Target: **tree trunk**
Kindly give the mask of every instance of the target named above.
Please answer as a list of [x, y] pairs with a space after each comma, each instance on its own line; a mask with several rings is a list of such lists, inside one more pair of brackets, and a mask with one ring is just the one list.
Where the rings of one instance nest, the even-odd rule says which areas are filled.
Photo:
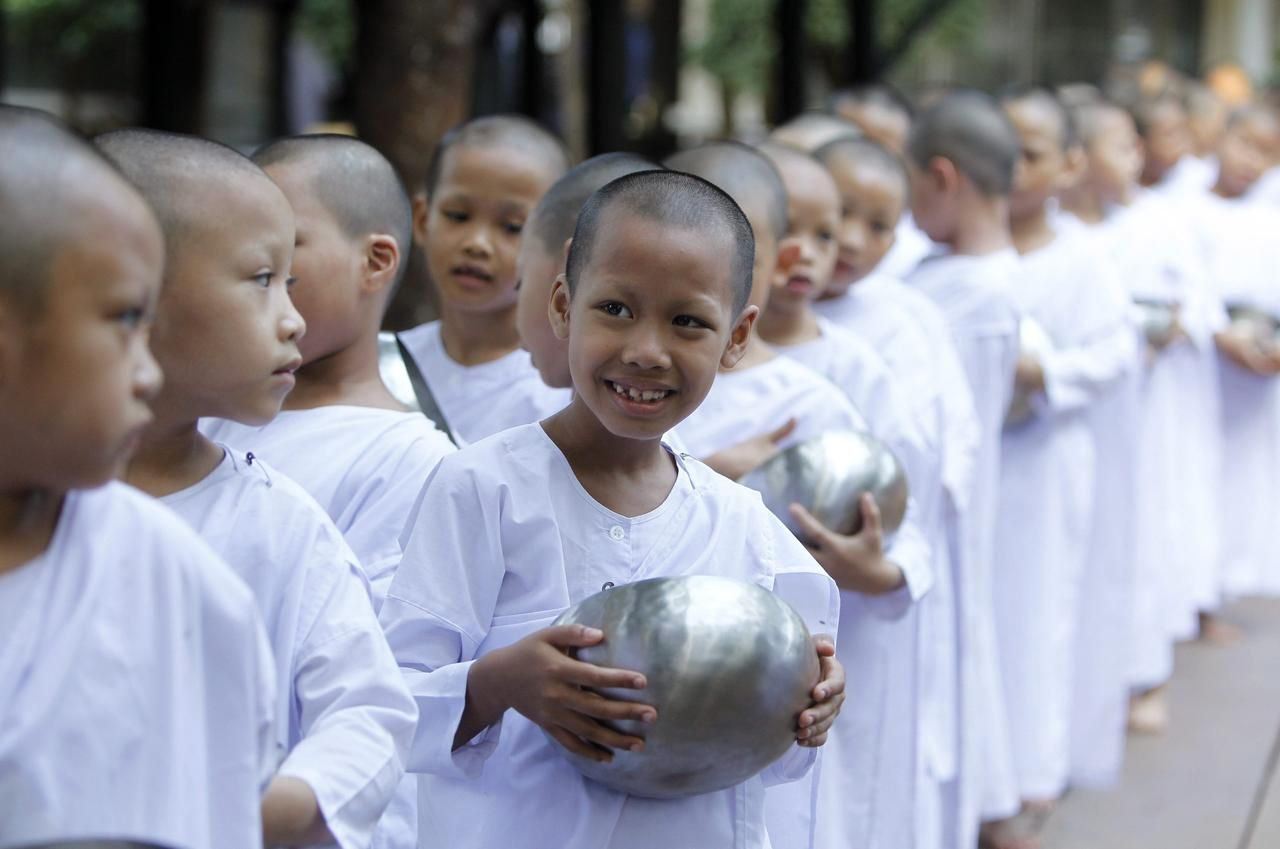
[[[420, 190], [435, 143], [448, 128], [470, 116], [476, 34], [500, 4], [500, 0], [361, 0], [353, 3], [357, 21], [355, 97], [355, 120], [359, 134], [390, 158], [411, 193]], [[432, 313], [424, 264], [417, 256], [389, 310], [386, 323], [390, 328], [403, 328], [419, 323]]]

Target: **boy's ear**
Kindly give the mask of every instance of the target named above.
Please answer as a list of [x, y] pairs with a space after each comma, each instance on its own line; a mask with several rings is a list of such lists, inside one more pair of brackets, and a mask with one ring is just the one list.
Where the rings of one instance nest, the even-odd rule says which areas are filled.
[[958, 188], [961, 182], [961, 175], [953, 161], [943, 157], [933, 157], [929, 162], [926, 169], [926, 177], [934, 183], [934, 187], [940, 192], [950, 192]]
[[548, 309], [548, 318], [555, 336], [560, 340], [567, 341], [569, 334], [571, 295], [568, 287], [566, 274], [562, 273], [557, 276], [552, 289]]
[[412, 200], [413, 218], [413, 237], [415, 242], [425, 250], [427, 234], [427, 223], [429, 208], [429, 198], [423, 190], [415, 193]]
[[1064, 167], [1060, 180], [1060, 190], [1067, 190], [1077, 185], [1084, 177], [1087, 170], [1088, 160], [1083, 146], [1079, 144], [1072, 144], [1067, 148], [1064, 163]]
[[391, 286], [394, 281], [402, 259], [400, 249], [395, 238], [387, 234], [371, 234], [366, 238], [365, 259], [365, 272], [361, 288], [363, 294], [376, 294], [384, 291]]
[[759, 308], [754, 305], [748, 305], [739, 316], [731, 332], [729, 343], [721, 357], [720, 363], [721, 367], [726, 369], [731, 368], [739, 362], [745, 354], [747, 346], [752, 334], [752, 329], [759, 314]]

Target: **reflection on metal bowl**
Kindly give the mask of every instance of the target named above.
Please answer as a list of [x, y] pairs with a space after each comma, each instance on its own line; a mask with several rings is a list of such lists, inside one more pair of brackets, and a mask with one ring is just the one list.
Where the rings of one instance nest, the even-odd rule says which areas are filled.
[[1280, 333], [1280, 320], [1265, 310], [1251, 305], [1237, 303], [1228, 305], [1227, 310], [1230, 321], [1234, 328], [1252, 337], [1259, 347], [1270, 348], [1277, 344], [1277, 338]]
[[1158, 349], [1168, 346], [1177, 335], [1177, 321], [1180, 309], [1178, 303], [1136, 297], [1133, 302], [1140, 316], [1142, 329], [1148, 343]]
[[379, 372], [383, 383], [395, 399], [412, 410], [419, 411], [420, 405], [415, 393], [412, 381], [403, 360], [395, 334], [391, 332], [379, 332], [378, 338]]
[[866, 432], [833, 431], [790, 446], [744, 476], [741, 483], [760, 492], [766, 506], [802, 540], [806, 537], [790, 514], [789, 505], [797, 502], [811, 512], [823, 525], [840, 534], [853, 534], [860, 530], [862, 522], [859, 501], [863, 493], [871, 493], [880, 511], [883, 531], [888, 536], [900, 527], [906, 512], [909, 492], [905, 472], [893, 452], [877, 438]]
[[584, 775], [619, 791], [652, 798], [673, 798], [716, 791], [746, 781], [785, 753], [795, 741], [797, 715], [811, 703], [811, 692], [821, 676], [817, 655], [803, 619], [778, 596], [756, 585], [720, 577], [688, 576], [651, 579], [611, 588], [587, 598], [561, 615], [555, 624], [581, 624], [601, 629], [606, 636], [601, 644], [577, 650], [577, 658], [596, 665], [643, 672], [647, 686], [642, 690], [604, 690], [602, 694], [614, 699], [640, 701], [656, 707], [657, 720], [651, 725], [628, 721], [613, 723], [618, 730], [645, 738], [643, 752], [614, 751], [611, 763], [598, 763], [559, 749]]
[[[1042, 362], [1054, 349], [1051, 337], [1041, 324], [1028, 316], [1023, 316], [1019, 323], [1019, 356], [1029, 356]], [[1012, 427], [1020, 425], [1031, 419], [1035, 413], [1031, 395], [1015, 387], [1005, 419], [1005, 427]]]

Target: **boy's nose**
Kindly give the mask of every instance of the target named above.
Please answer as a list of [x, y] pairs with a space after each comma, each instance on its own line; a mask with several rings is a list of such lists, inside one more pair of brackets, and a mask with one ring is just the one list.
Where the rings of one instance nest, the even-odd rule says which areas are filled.
[[478, 258], [488, 258], [492, 253], [492, 246], [487, 227], [474, 227], [468, 235], [463, 245], [463, 250], [466, 255]]
[[670, 359], [659, 331], [637, 328], [628, 337], [622, 358], [625, 363], [645, 369], [656, 369], [669, 367]]
[[144, 401], [148, 401], [156, 397], [163, 385], [164, 378], [162, 370], [152, 354], [148, 345], [144, 343], [139, 346], [139, 350], [133, 374], [133, 391], [136, 398]]

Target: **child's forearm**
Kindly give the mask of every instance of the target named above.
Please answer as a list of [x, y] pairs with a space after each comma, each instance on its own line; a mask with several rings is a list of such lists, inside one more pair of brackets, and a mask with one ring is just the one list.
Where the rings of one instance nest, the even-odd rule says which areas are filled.
[[306, 782], [294, 777], [277, 775], [271, 782], [264, 795], [261, 806], [264, 845], [268, 847], [302, 847], [334, 842], [333, 837], [329, 831], [314, 792]]
[[475, 660], [468, 673], [467, 682], [466, 702], [453, 742], [453, 750], [459, 748], [500, 720], [507, 706], [501, 697], [500, 682], [502, 678], [501, 667], [503, 653], [499, 649]]

